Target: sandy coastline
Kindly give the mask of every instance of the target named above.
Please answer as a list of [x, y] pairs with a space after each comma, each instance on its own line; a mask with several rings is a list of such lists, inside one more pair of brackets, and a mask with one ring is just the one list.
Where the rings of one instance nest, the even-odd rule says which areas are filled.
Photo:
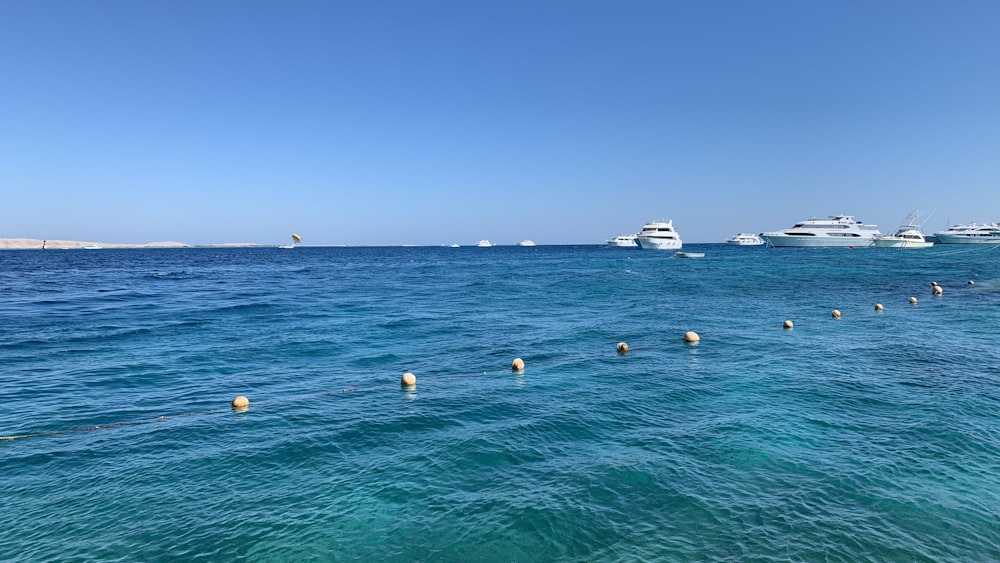
[[48, 240], [24, 238], [0, 238], [0, 249], [9, 250], [39, 250], [43, 248], [47, 250], [92, 248], [97, 247], [104, 249], [141, 248], [180, 248], [203, 247], [246, 247], [263, 246], [255, 243], [228, 243], [208, 245], [191, 245], [186, 243], [171, 241], [154, 242], [138, 244], [113, 243], [67, 240]]

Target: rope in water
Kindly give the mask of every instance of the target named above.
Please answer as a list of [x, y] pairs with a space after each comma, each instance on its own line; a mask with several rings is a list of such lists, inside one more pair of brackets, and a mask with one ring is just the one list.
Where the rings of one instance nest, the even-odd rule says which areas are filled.
[[[0, 442], [34, 438], [47, 437], [136, 426], [183, 418], [229, 411], [229, 408], [214, 408], [171, 415], [162, 415], [155, 418], [126, 421], [80, 427], [69, 429], [0, 436]], [[335, 391], [330, 391], [276, 400], [281, 402], [301, 400], [309, 398], [333, 396], [372, 390], [395, 386], [388, 383], [365, 387], [348, 387]], [[487, 376], [488, 372], [484, 371], [480, 373], [473, 373], [425, 377], [420, 380], [425, 383], [468, 379]], [[755, 330], [720, 331], [704, 335], [708, 337], [738, 334], [743, 335], [770, 332], [773, 328], [762, 328]], [[632, 347], [629, 351], [637, 351], [655, 349], [667, 344], [688, 344], [680, 340], [671, 341]], [[576, 356], [532, 364], [534, 368], [554, 365], [563, 362], [583, 360], [585, 356]], [[812, 319], [801, 321], [801, 325], [807, 326], [819, 321]], [[271, 403], [267, 400], [253, 403], [258, 405]]]
[[[32, 438], [51, 437], [63, 435], [114, 429], [157, 423], [183, 418], [231, 411], [231, 408], [214, 408], [169, 415], [163, 415], [153, 418], [124, 421], [66, 429], [0, 436], [0, 442]], [[286, 402], [303, 400], [318, 397], [325, 397], [377, 390], [377, 389], [398, 387], [398, 384], [380, 384], [363, 387], [347, 387], [337, 390], [270, 400], [256, 401], [252, 404], [257, 406], [264, 405], [274, 402]], [[469, 379], [488, 376], [488, 370], [484, 372], [421, 377], [422, 384]], [[545, 367], [569, 361], [577, 361], [585, 358], [583, 355], [542, 362], [532, 364], [532, 367]], [[654, 344], [635, 348], [635, 350], [650, 349], [658, 347]], [[508, 370], [496, 370], [503, 372]]]

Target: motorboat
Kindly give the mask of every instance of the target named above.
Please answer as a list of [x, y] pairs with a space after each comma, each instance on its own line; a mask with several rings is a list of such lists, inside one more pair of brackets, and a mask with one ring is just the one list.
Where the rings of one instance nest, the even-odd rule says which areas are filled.
[[477, 247], [484, 248], [492, 247], [493, 245], [489, 240], [483, 239], [484, 240], [479, 240], [476, 245]]
[[636, 235], [635, 240], [640, 248], [650, 250], [678, 250], [682, 248], [682, 241], [678, 233], [674, 228], [672, 224], [672, 219], [667, 221], [652, 221], [643, 226], [642, 231]]
[[102, 246], [94, 244], [90, 244], [88, 245], [84, 245], [79, 247], [80, 249], [89, 250], [98, 250], [103, 248]]
[[934, 242], [926, 240], [917, 223], [918, 213], [915, 211], [910, 213], [905, 221], [894, 234], [878, 236], [874, 237], [873, 242], [876, 247], [887, 248], [900, 248], [909, 249], [928, 248], [934, 245]]
[[519, 242], [518, 241], [518, 246], [525, 247], [533, 247], [537, 245], [531, 240], [526, 239]]
[[607, 244], [612, 247], [619, 247], [634, 248], [638, 246], [636, 242], [636, 234], [626, 235], [619, 234], [613, 238], [606, 241]]
[[699, 252], [687, 252], [679, 251], [674, 254], [678, 258], [703, 258], [706, 254]]
[[727, 244], [742, 246], [755, 246], [764, 245], [765, 241], [758, 235], [750, 233], [739, 233], [727, 240]]
[[933, 238], [940, 244], [1000, 244], [1000, 223], [970, 223], [955, 225], [945, 230], [934, 233]]
[[845, 215], [836, 215], [826, 219], [811, 219], [799, 222], [792, 227], [784, 230], [761, 233], [760, 237], [769, 245], [775, 247], [864, 247], [871, 246], [874, 238], [881, 234], [876, 225], [863, 223], [855, 220], [853, 216]]

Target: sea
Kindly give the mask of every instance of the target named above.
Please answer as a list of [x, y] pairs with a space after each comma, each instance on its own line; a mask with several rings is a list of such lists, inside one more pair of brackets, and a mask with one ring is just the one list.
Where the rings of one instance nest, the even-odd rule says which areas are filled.
[[[952, 245], [926, 249], [785, 249], [686, 244], [704, 258], [682, 259], [670, 252], [590, 246], [205, 248], [0, 251], [0, 561], [411, 561], [472, 562], [597, 561], [1000, 561], [1000, 247]], [[246, 410], [230, 407], [237, 395], [250, 399]], [[407, 371], [417, 378], [412, 388], [399, 383]], [[701, 336], [696, 344], [683, 340], [689, 330]]]

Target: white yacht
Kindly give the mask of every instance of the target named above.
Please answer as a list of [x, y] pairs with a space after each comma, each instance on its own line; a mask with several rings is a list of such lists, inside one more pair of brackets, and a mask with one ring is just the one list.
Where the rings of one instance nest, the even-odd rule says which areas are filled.
[[488, 240], [484, 239], [477, 242], [476, 247], [485, 248], [491, 247], [494, 245]]
[[727, 244], [743, 246], [755, 246], [764, 245], [765, 241], [758, 235], [750, 233], [739, 233], [727, 240]]
[[875, 246], [885, 248], [895, 248], [914, 249], [931, 247], [934, 243], [926, 240], [917, 223], [918, 213], [915, 211], [910, 213], [905, 221], [894, 234], [890, 235], [876, 236], [873, 240]]
[[940, 244], [1000, 244], [1000, 223], [994, 223], [981, 224], [975, 223], [970, 223], [952, 226], [944, 231], [940, 231], [933, 234], [933, 238]]
[[526, 239], [519, 242], [518, 241], [518, 246], [525, 247], [532, 247], [536, 246], [535, 242], [531, 241], [533, 240]]
[[770, 246], [777, 247], [866, 247], [871, 245], [874, 237], [881, 235], [876, 225], [863, 223], [855, 220], [853, 216], [843, 215], [836, 215], [826, 219], [810, 219], [796, 223], [793, 227], [779, 231], [765, 232], [760, 235]]
[[642, 231], [636, 235], [635, 240], [640, 248], [650, 250], [678, 250], [682, 248], [682, 241], [678, 233], [674, 228], [672, 224], [672, 219], [667, 221], [652, 221], [643, 226]]
[[626, 235], [619, 234], [615, 237], [606, 241], [607, 244], [612, 247], [623, 247], [634, 248], [638, 246], [636, 242], [636, 234]]

